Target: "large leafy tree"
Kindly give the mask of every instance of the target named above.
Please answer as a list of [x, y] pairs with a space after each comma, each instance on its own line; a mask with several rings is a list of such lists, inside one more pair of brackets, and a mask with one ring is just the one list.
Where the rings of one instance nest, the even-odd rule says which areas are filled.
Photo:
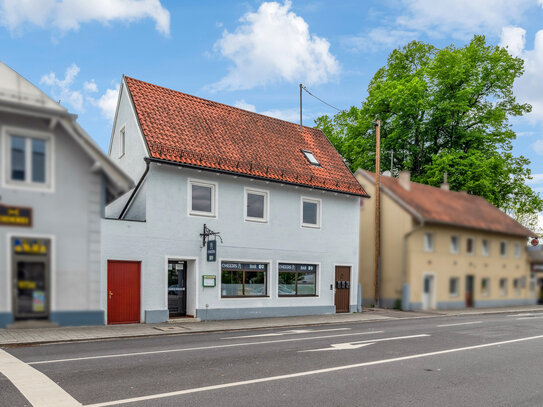
[[375, 119], [381, 119], [382, 169], [389, 169], [394, 173], [401, 170], [410, 170], [414, 181], [436, 186], [442, 182], [446, 172], [452, 190], [465, 190], [469, 193], [482, 196], [498, 207], [514, 216], [528, 226], [535, 227], [533, 214], [543, 210], [543, 200], [525, 183], [530, 177], [529, 160], [522, 156], [517, 157], [512, 154], [512, 142], [516, 137], [509, 120], [514, 116], [520, 116], [532, 110], [530, 105], [517, 103], [512, 91], [514, 80], [523, 74], [523, 61], [510, 55], [506, 49], [488, 45], [483, 36], [475, 36], [470, 43], [461, 48], [450, 46], [440, 50], [426, 43], [415, 41], [391, 53], [385, 66], [376, 72], [368, 87], [368, 95], [359, 108], [353, 107], [332, 117], [322, 116], [315, 121], [318, 128], [322, 129], [353, 171], [359, 168], [375, 170]]

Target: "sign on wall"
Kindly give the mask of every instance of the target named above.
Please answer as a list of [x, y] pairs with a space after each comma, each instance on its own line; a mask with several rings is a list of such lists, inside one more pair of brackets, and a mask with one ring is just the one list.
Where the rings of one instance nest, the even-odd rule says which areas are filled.
[[210, 262], [215, 262], [216, 260], [216, 256], [217, 252], [216, 248], [217, 248], [216, 240], [209, 240], [207, 243], [207, 261]]
[[13, 252], [16, 254], [48, 255], [48, 239], [21, 238], [13, 238]]
[[216, 285], [216, 276], [214, 275], [203, 275], [202, 278], [202, 286], [205, 287], [215, 287]]
[[0, 205], [0, 225], [18, 226], [25, 227], [32, 227], [32, 208]]

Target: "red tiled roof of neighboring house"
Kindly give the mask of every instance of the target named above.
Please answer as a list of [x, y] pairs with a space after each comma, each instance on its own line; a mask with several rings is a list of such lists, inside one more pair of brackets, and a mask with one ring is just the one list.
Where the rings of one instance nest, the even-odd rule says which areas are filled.
[[[320, 130], [304, 126], [301, 132], [299, 125], [175, 91], [131, 78], [124, 77], [133, 101], [137, 116], [152, 158], [192, 166], [260, 178], [349, 194], [363, 196], [367, 194], [347, 167], [339, 154]], [[321, 166], [311, 165], [301, 150], [311, 151]]]
[[[399, 182], [397, 178], [386, 176], [381, 176], [382, 191], [392, 197], [400, 200], [406, 205], [409, 212], [413, 215], [420, 218], [429, 223], [437, 223], [460, 227], [489, 231], [508, 235], [529, 237], [537, 235], [523, 226], [482, 197], [466, 193], [446, 190], [436, 187], [410, 182], [410, 190], [405, 189]], [[375, 173], [363, 170], [362, 172], [368, 180], [375, 181]]]

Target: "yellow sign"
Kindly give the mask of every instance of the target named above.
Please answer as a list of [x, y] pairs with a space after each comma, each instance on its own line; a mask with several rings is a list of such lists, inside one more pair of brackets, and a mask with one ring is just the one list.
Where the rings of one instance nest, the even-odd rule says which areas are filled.
[[36, 288], [36, 282], [34, 281], [30, 281], [20, 280], [22, 281], [18, 281], [18, 288], [21, 289], [32, 290]]
[[40, 239], [33, 239], [15, 238], [13, 242], [14, 252], [18, 254], [31, 254], [46, 255], [48, 251], [47, 246], [44, 240]]
[[32, 227], [32, 208], [28, 208], [11, 206], [0, 205], [0, 225], [20, 226], [27, 227]]

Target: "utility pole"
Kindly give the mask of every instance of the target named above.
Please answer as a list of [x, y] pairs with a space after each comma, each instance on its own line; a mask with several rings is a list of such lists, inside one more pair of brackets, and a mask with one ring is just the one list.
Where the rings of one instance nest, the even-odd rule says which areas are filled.
[[300, 92], [300, 130], [301, 132], [303, 128], [302, 127], [302, 90], [303, 86], [300, 82], [299, 86]]
[[376, 164], [375, 169], [376, 173], [375, 184], [375, 257], [374, 290], [374, 299], [376, 307], [380, 307], [381, 264], [380, 249], [380, 185], [381, 181], [380, 176], [380, 129], [381, 123], [379, 119], [374, 122], [376, 129]]

